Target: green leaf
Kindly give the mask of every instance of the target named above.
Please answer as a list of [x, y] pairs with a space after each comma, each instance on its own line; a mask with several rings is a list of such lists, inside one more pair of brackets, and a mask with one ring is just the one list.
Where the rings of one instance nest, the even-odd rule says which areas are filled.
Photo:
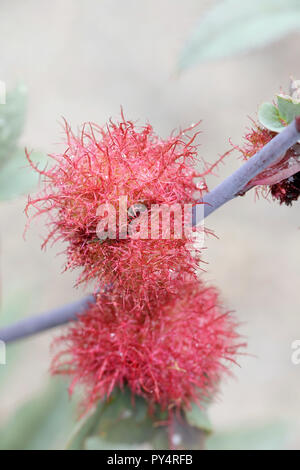
[[[135, 396], [133, 403], [130, 391], [127, 387], [124, 391], [116, 390], [107, 402], [101, 403], [95, 408], [78, 424], [67, 445], [66, 449], [84, 449], [88, 450], [147, 449], [164, 450], [169, 448], [168, 431], [166, 424], [168, 417], [166, 412], [162, 413], [157, 407], [149, 413], [148, 404], [143, 398]], [[195, 406], [188, 413], [188, 417], [183, 415], [180, 419], [173, 415], [172, 431], [175, 440], [174, 446], [178, 445], [178, 449], [196, 449], [203, 448], [204, 437], [211, 429], [206, 413]]]
[[193, 403], [191, 409], [185, 412], [186, 418], [188, 423], [192, 426], [202, 430], [209, 434], [210, 433], [212, 432], [212, 425], [209, 419], [208, 414], [206, 409], [204, 408], [201, 409], [197, 404]]
[[145, 400], [139, 397], [135, 397], [135, 402], [133, 405], [131, 398], [131, 393], [127, 388], [124, 392], [118, 391], [113, 395], [108, 404], [104, 408], [95, 433], [94, 434], [113, 445], [120, 443], [127, 447], [132, 445], [139, 444], [149, 441], [153, 436], [155, 430], [152, 419], [148, 413], [148, 406]]
[[102, 412], [104, 406], [103, 403], [99, 403], [97, 407], [92, 409], [87, 415], [78, 422], [69, 439], [66, 446], [66, 450], [81, 450], [84, 446], [85, 439], [93, 433], [95, 429], [99, 422]]
[[258, 427], [246, 428], [242, 428], [230, 431], [229, 432], [217, 433], [207, 439], [206, 444], [206, 448], [210, 450], [277, 450], [284, 449], [287, 445], [291, 432], [291, 430], [287, 423], [277, 422], [272, 423], [267, 423]]
[[140, 397], [135, 397], [133, 404], [131, 394], [128, 388], [123, 391], [117, 390], [113, 394], [108, 401], [104, 403], [100, 403], [98, 407], [93, 409], [78, 425], [68, 442], [66, 449], [115, 449], [160, 448], [165, 448], [166, 437], [165, 428], [161, 426], [160, 422], [166, 421], [166, 415], [162, 413], [155, 411], [150, 415], [148, 409], [148, 405], [146, 401]]
[[277, 107], [270, 103], [264, 103], [259, 107], [258, 116], [259, 122], [265, 127], [270, 130], [276, 132], [281, 132], [284, 128], [285, 127], [281, 120]]
[[184, 69], [196, 63], [228, 57], [255, 49], [277, 40], [292, 31], [300, 29], [300, 5], [298, 0], [252, 0], [248, 2], [242, 2], [238, 0], [223, 0], [216, 3], [202, 18], [184, 48], [179, 61], [179, 69]]
[[132, 445], [121, 443], [112, 443], [107, 441], [103, 439], [98, 436], [95, 436], [88, 438], [85, 443], [84, 449], [87, 450], [138, 450], [139, 446], [138, 444]]
[[[0, 200], [7, 200], [27, 193], [36, 186], [39, 180], [39, 174], [32, 168], [30, 166], [26, 158], [24, 150], [19, 149], [12, 155], [0, 171]], [[34, 152], [30, 154], [31, 159], [42, 169], [45, 167], [46, 157], [42, 152]]]
[[281, 118], [282, 119], [288, 124], [292, 122], [295, 118], [295, 117], [300, 115], [300, 103], [294, 103], [292, 99], [292, 98], [287, 97], [283, 97], [279, 95], [277, 96], [278, 110], [279, 114]]
[[[26, 111], [27, 91], [24, 85], [20, 85], [15, 89], [7, 94], [5, 104], [0, 104], [0, 201], [13, 198], [29, 191], [37, 184], [39, 177], [37, 172], [30, 168], [23, 149], [17, 149], [17, 143], [23, 129]], [[34, 152], [31, 156], [34, 162], [38, 162], [45, 163], [45, 154]]]
[[10, 419], [0, 428], [0, 450], [38, 450], [57, 449], [61, 448], [61, 442], [63, 442], [70, 431], [74, 423], [72, 407], [68, 401], [68, 396], [65, 383], [57, 382], [53, 380], [50, 387], [45, 392], [24, 404], [20, 406]]
[[11, 155], [16, 149], [18, 139], [20, 136], [23, 129], [26, 111], [27, 95], [27, 90], [24, 85], [20, 85], [6, 95], [6, 104], [0, 104], [0, 169], [5, 161], [9, 159]]
[[154, 450], [165, 450], [169, 449], [169, 442], [168, 431], [166, 426], [162, 426], [156, 429], [151, 441], [151, 444]]

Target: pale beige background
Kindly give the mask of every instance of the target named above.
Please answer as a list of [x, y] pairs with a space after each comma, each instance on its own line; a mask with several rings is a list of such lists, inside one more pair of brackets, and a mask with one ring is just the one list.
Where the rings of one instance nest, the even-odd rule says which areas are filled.
[[[161, 136], [167, 136], [172, 129], [202, 119], [201, 153], [209, 162], [228, 148], [228, 137], [239, 144], [248, 122], [247, 115], [254, 116], [261, 101], [271, 99], [280, 86], [287, 87], [289, 74], [300, 78], [299, 48], [300, 36], [295, 34], [250, 55], [195, 67], [176, 77], [174, 73], [177, 57], [197, 17], [212, 2], [196, 0], [76, 0], [28, 1], [0, 0], [0, 77], [11, 88], [19, 79], [26, 83], [30, 92], [28, 116], [22, 143], [48, 152], [55, 151], [61, 138], [60, 117], [65, 116], [76, 128], [84, 119], [104, 123], [110, 116], [118, 117], [121, 104], [129, 118], [150, 121]], [[241, 332], [248, 337], [248, 352], [253, 355], [241, 359], [241, 369], [235, 368], [235, 378], [224, 381], [218, 402], [212, 407], [211, 415], [215, 428], [220, 430], [246, 424], [262, 423], [271, 419], [287, 419], [296, 430], [289, 439], [288, 446], [300, 448], [300, 367], [291, 363], [291, 341], [300, 338], [300, 308], [299, 203], [288, 209], [262, 200], [254, 203], [254, 194], [248, 194], [216, 212], [207, 220], [207, 224], [220, 238], [207, 240], [206, 259], [209, 263], [207, 277], [219, 286], [228, 308], [236, 311], [242, 325]], [[64, 257], [56, 257], [59, 247], [48, 250], [46, 254], [40, 251], [41, 222], [32, 227], [25, 243], [22, 238], [25, 197], [14, 202], [1, 204], [0, 213], [2, 291], [17, 296], [19, 289], [27, 291], [31, 298], [30, 308], [24, 308], [24, 316], [63, 304], [83, 294], [71, 288], [75, 276], [60, 273]], [[40, 388], [46, 379], [50, 357], [49, 344], [54, 331], [28, 340], [19, 366], [0, 391], [0, 421], [30, 394]], [[233, 155], [218, 172], [222, 179], [241, 164]], [[210, 186], [215, 186], [219, 180], [213, 179]]]

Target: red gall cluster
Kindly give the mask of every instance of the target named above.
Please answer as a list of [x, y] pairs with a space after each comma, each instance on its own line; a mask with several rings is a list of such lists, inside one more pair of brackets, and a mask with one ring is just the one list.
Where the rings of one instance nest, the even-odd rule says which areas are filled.
[[[67, 269], [82, 268], [77, 283], [92, 281], [97, 285], [96, 303], [87, 310], [59, 341], [60, 349], [53, 363], [52, 372], [68, 374], [73, 378], [71, 392], [77, 383], [86, 386], [86, 404], [92, 404], [97, 400], [109, 396], [114, 387], [129, 386], [133, 393], [144, 396], [151, 404], [158, 403], [163, 408], [187, 406], [192, 401], [212, 393], [228, 360], [234, 362], [238, 348], [234, 322], [221, 308], [216, 291], [205, 286], [195, 274], [200, 261], [200, 254], [193, 245], [194, 238], [191, 232], [185, 232], [181, 238], [157, 239], [123, 238], [124, 227], [117, 216], [117, 235], [115, 239], [100, 240], [96, 235], [100, 217], [96, 211], [101, 204], [112, 204], [119, 216], [119, 196], [126, 196], [129, 206], [142, 204], [151, 210], [153, 204], [178, 205], [193, 204], [196, 192], [200, 198], [207, 190], [204, 177], [213, 167], [198, 174], [193, 168], [196, 163], [197, 146], [193, 143], [197, 134], [190, 136], [189, 129], [163, 140], [156, 135], [150, 125], [139, 127], [122, 117], [121, 122], [116, 124], [111, 121], [104, 129], [94, 124], [85, 124], [77, 137], [66, 123], [67, 150], [61, 155], [52, 155], [54, 167], [43, 171], [38, 170], [28, 158], [32, 166], [40, 172], [44, 180], [44, 190], [37, 198], [28, 200], [27, 209], [34, 207], [37, 215], [48, 213], [49, 234], [43, 246], [51, 240], [66, 242]], [[196, 184], [195, 178], [200, 179], [201, 185]], [[132, 211], [128, 216], [128, 220], [132, 218]]]
[[50, 241], [62, 240], [67, 243], [66, 253], [67, 259], [66, 269], [82, 268], [82, 272], [77, 283], [95, 280], [97, 289], [100, 283], [118, 282], [123, 289], [161, 289], [175, 270], [188, 271], [196, 266], [189, 254], [186, 237], [163, 241], [121, 238], [118, 216], [116, 221], [117, 227], [116, 239], [108, 239], [104, 242], [97, 237], [97, 228], [100, 218], [97, 214], [97, 208], [108, 203], [112, 204], [118, 213], [119, 197], [127, 196], [128, 207], [142, 203], [150, 209], [152, 204], [167, 205], [192, 203], [195, 192], [201, 195], [206, 189], [205, 180], [201, 177], [201, 190], [193, 178], [203, 176], [195, 172], [192, 165], [197, 155], [197, 147], [192, 143], [197, 135], [184, 139], [184, 131], [165, 140], [160, 140], [149, 124], [141, 128], [136, 128], [132, 122], [123, 120], [120, 124], [111, 123], [104, 129], [94, 124], [85, 124], [79, 136], [75, 136], [66, 123], [67, 149], [62, 155], [50, 155], [56, 164], [48, 170], [40, 171], [45, 181], [44, 191], [35, 199], [29, 200], [27, 208], [34, 207], [38, 214], [48, 213], [49, 235], [44, 242], [43, 247]]
[[[255, 186], [259, 186], [262, 193], [265, 197], [269, 194], [281, 204], [290, 205], [300, 197], [300, 166], [299, 162], [300, 144], [296, 144], [281, 156], [279, 160], [263, 171], [248, 183], [245, 189], [245, 192]], [[250, 131], [244, 137], [245, 142], [242, 147], [234, 146], [234, 148], [238, 149], [245, 160], [252, 157], [278, 134], [271, 131], [253, 122], [253, 126]]]
[[69, 374], [72, 378], [70, 392], [78, 384], [84, 385], [88, 391], [86, 406], [90, 406], [98, 400], [110, 394], [114, 388], [128, 385], [133, 393], [145, 397], [151, 406], [158, 402], [163, 409], [188, 407], [192, 400], [198, 402], [215, 392], [221, 375], [226, 369], [226, 361], [234, 361], [238, 348], [234, 322], [220, 306], [217, 291], [211, 287], [207, 287], [194, 278], [181, 285], [175, 283], [176, 295], [164, 294], [159, 304], [159, 315], [153, 316], [154, 312], [146, 308], [140, 316], [132, 315], [130, 301], [124, 299], [120, 293], [99, 296], [96, 304], [89, 309], [59, 342], [64, 345], [53, 362], [53, 369], [55, 373]]

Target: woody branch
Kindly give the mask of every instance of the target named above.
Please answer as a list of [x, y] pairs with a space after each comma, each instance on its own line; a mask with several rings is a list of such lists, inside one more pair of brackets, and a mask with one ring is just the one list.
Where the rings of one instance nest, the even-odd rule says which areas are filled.
[[[261, 172], [273, 164], [291, 147], [300, 139], [300, 115], [294, 121], [238, 169], [215, 188], [204, 196], [202, 200], [198, 201], [198, 205], [204, 206], [204, 210], [197, 211], [197, 205], [194, 206], [193, 213], [193, 225], [199, 224], [202, 220], [224, 204], [233, 199], [241, 193], [249, 182]], [[0, 340], [9, 343], [55, 327], [63, 325], [71, 321], [75, 321], [79, 315], [83, 314], [90, 304], [95, 301], [95, 296], [89, 295], [80, 300], [18, 322], [10, 326], [0, 329]]]

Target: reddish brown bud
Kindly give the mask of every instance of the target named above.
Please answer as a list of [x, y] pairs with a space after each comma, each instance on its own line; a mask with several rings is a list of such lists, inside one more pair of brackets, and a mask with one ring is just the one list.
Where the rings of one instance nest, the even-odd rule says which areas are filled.
[[300, 132], [300, 116], [296, 116], [295, 120], [296, 126], [297, 131]]

